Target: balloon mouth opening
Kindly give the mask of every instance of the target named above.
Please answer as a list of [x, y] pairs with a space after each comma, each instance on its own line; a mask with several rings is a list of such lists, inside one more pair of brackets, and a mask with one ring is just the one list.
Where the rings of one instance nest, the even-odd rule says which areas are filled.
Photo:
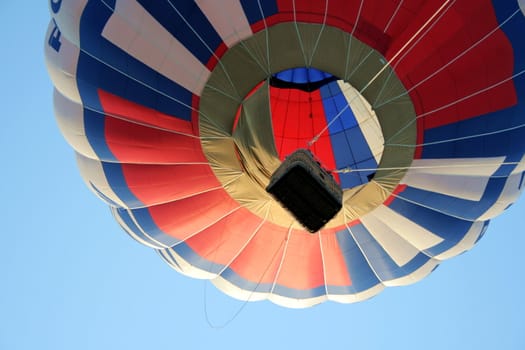
[[[245, 97], [244, 101], [253, 98], [262, 88], [268, 91], [269, 116], [258, 116], [269, 118], [271, 125], [271, 135], [277, 157], [282, 161], [299, 149], [307, 149], [313, 153], [323, 168], [332, 174], [339, 185], [344, 189], [351, 189], [368, 183], [374, 178], [384, 150], [384, 139], [380, 124], [373, 108], [365, 97], [349, 83], [334, 75], [316, 68], [297, 67], [279, 71], [256, 85]], [[240, 119], [247, 105], [243, 103], [239, 105], [233, 126], [232, 134], [236, 133]], [[257, 134], [261, 129], [254, 129], [250, 131]]]
[[[316, 52], [323, 53], [306, 59], [300, 45], [290, 51], [290, 55], [282, 57], [279, 49], [284, 43], [297, 41], [297, 31], [319, 33], [321, 25], [282, 23], [255, 34], [241, 44], [228, 49], [208, 79], [198, 103], [199, 115], [199, 129], [202, 149], [212, 169], [226, 192], [244, 208], [259, 216], [263, 221], [282, 227], [303, 229], [300, 224], [266, 189], [274, 173], [289, 155], [300, 149], [307, 149], [328, 173], [332, 174], [342, 191], [342, 208], [322, 229], [333, 230], [360, 218], [384, 203], [398, 186], [413, 158], [416, 135], [415, 111], [402, 83], [380, 53], [359, 40], [335, 27], [327, 26], [321, 30], [326, 39]], [[351, 44], [354, 51], [368, 54], [364, 55], [347, 55], [341, 48]], [[266, 54], [254, 55], [251, 48], [267, 48]], [[394, 103], [388, 102], [395, 96], [403, 96]], [[267, 40], [270, 36], [280, 40]]]

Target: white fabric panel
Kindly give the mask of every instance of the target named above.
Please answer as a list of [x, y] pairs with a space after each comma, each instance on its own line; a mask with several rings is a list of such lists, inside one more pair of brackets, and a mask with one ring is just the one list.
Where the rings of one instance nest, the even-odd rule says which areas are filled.
[[[79, 48], [61, 34], [60, 37], [60, 49], [57, 51], [47, 43], [49, 39], [46, 40], [44, 51], [47, 69], [51, 79], [56, 89], [69, 99], [78, 103], [81, 103], [80, 95], [78, 89], [76, 81], [76, 75], [79, 53]], [[50, 38], [54, 33], [55, 29], [55, 25], [52, 20], [48, 27], [46, 38]]]
[[373, 216], [376, 220], [381, 221], [402, 238], [407, 241], [418, 250], [422, 251], [441, 243], [443, 239], [392, 210], [384, 205], [380, 205], [370, 213], [361, 219], [363, 220], [369, 216]]
[[84, 127], [83, 108], [80, 104], [69, 99], [55, 89], [54, 92], [54, 111], [57, 122], [62, 134], [66, 140], [73, 148], [76, 152], [81, 154], [86, 157], [97, 159], [97, 155], [92, 148], [86, 136]]
[[386, 286], [402, 286], [411, 284], [419, 281], [429, 275], [439, 263], [437, 260], [431, 259], [417, 270], [405, 276], [393, 280], [382, 282]]
[[361, 222], [379, 244], [394, 261], [399, 266], [403, 266], [415, 257], [420, 251], [400, 236], [386, 223], [381, 220], [374, 215], [374, 211], [370, 214], [362, 217]]
[[484, 227], [484, 222], [480, 221], [476, 221], [478, 222], [474, 222], [472, 226], [468, 232], [461, 241], [450, 249], [434, 257], [435, 259], [443, 261], [453, 257], [462, 253], [472, 248], [482, 232]]
[[382, 291], [386, 287], [380, 283], [367, 290], [355, 294], [341, 295], [328, 294], [328, 300], [329, 300], [341, 303], [353, 303], [363, 301], [369, 299], [373, 297]]
[[80, 42], [79, 35], [80, 18], [88, 1], [89, 0], [82, 0], [68, 1], [62, 0], [58, 12], [54, 13], [51, 9], [51, 2], [48, 1], [50, 13], [60, 30], [63, 38], [66, 38], [77, 46]]
[[210, 72], [186, 47], [177, 40], [148, 13], [142, 6], [135, 1], [117, 1], [115, 11], [107, 23], [102, 34], [105, 38], [129, 54], [159, 73], [197, 95], [200, 95], [209, 76]]
[[504, 157], [499, 157], [495, 158], [477, 158], [455, 159], [418, 159], [414, 160], [401, 183], [420, 189], [428, 191], [447, 195], [468, 200], [479, 201], [483, 195], [490, 177], [501, 165], [504, 161]]
[[525, 0], [518, 0], [519, 6], [525, 17]]
[[241, 4], [240, 4], [239, 0], [223, 0], [219, 1], [215, 0], [196, 0], [196, 2], [220, 36], [225, 44], [229, 47], [233, 46], [244, 39], [248, 38], [253, 34]]
[[[522, 182], [522, 174], [525, 169], [525, 155], [506, 181], [504, 188], [498, 199], [478, 220], [488, 220], [496, 216], [501, 214], [508, 206], [517, 201], [521, 193], [525, 191], [525, 186]], [[520, 189], [520, 183], [522, 187]]]
[[[102, 165], [99, 161], [85, 157], [78, 153], [77, 154], [77, 163], [82, 177], [89, 189], [105, 202], [112, 206], [116, 205], [125, 208], [126, 206], [113, 191], [108, 183], [103, 170]], [[99, 193], [94, 190], [93, 186], [97, 188], [106, 198], [101, 197]], [[108, 203], [108, 199], [114, 203]]]
[[368, 102], [359, 93], [356, 89], [349, 84], [339, 80], [338, 82], [339, 86], [345, 97], [355, 117], [377, 163], [379, 164], [384, 148], [384, 139], [379, 122], [375, 113]]

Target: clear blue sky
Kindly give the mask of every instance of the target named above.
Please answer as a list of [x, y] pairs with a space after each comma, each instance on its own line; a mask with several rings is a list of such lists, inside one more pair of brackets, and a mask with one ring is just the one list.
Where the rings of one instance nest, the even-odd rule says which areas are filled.
[[[285, 309], [266, 302], [243, 304], [220, 294], [210, 284], [181, 276], [171, 269], [152, 251], [131, 240], [113, 220], [109, 211], [84, 185], [77, 171], [73, 153], [60, 134], [54, 120], [52, 104], [52, 87], [44, 65], [43, 42], [49, 16], [46, 1], [22, 1], [2, 0], [0, 4], [0, 32], [2, 36], [0, 60], [2, 121], [0, 143], [3, 166], [0, 171], [1, 216], [0, 275], [0, 350], [35, 349], [207, 349], [302, 349], [525, 349], [525, 302], [522, 298], [524, 291], [525, 202], [523, 198], [503, 215], [493, 220], [487, 234], [473, 250], [446, 262], [422, 282], [406, 287], [390, 288], [367, 302], [347, 305], [328, 303], [306, 310]], [[209, 321], [216, 325], [224, 324], [240, 309], [238, 316], [225, 328], [215, 329], [207, 323], [205, 304]]]

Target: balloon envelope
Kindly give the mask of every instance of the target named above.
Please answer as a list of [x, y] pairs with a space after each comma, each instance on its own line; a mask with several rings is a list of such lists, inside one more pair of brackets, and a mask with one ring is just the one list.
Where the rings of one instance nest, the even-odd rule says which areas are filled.
[[[324, 301], [353, 302], [369, 298], [387, 286], [406, 285], [427, 276], [442, 261], [470, 249], [484, 233], [490, 220], [516, 201], [525, 186], [525, 3], [521, 0], [428, 0], [331, 0], [303, 1], [281, 0], [169, 1], [121, 0], [50, 0], [51, 20], [45, 40], [47, 67], [55, 86], [54, 99], [56, 119], [64, 136], [76, 152], [80, 171], [90, 189], [110, 206], [118, 222], [131, 237], [156, 250], [171, 267], [188, 276], [209, 279], [228, 295], [248, 301], [266, 299], [288, 307], [307, 307]], [[343, 209], [318, 232], [311, 234], [265, 190], [273, 172], [288, 155], [300, 148], [310, 149], [343, 189]]]

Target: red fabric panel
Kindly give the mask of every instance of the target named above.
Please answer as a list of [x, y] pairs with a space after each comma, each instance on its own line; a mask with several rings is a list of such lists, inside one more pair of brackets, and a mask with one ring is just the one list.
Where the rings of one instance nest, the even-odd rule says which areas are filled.
[[207, 192], [199, 195], [176, 201], [160, 205], [154, 206], [148, 208], [150, 214], [155, 224], [160, 230], [169, 235], [178, 239], [183, 240], [195, 234], [212, 225], [234, 209], [239, 208], [239, 204], [234, 200], [222, 189]]
[[[325, 21], [325, 12], [327, 12], [326, 20], [326, 24], [337, 27], [348, 32], [353, 32], [356, 37], [377, 50], [383, 54], [386, 50], [390, 41], [390, 37], [383, 31], [398, 4], [393, 1], [377, 0], [373, 1], [369, 0], [365, 0], [358, 21], [357, 18], [358, 10], [362, 0], [329, 0], [327, 9], [325, 1], [306, 1], [278, 0], [279, 16], [279, 22], [298, 20], [299, 22], [322, 23]], [[354, 31], [356, 21], [357, 19], [357, 26]]]
[[[486, 92], [480, 92], [512, 76], [514, 63], [512, 48], [503, 31], [499, 30], [477, 45], [478, 41], [499, 26], [490, 0], [481, 0], [476, 2], [457, 1], [410, 52], [401, 60], [394, 60], [395, 70], [407, 89], [411, 89], [428, 77], [449, 63], [446, 68], [411, 91], [410, 95], [418, 116], [424, 115], [418, 121], [418, 130], [417, 143], [424, 143], [423, 135], [425, 129], [438, 127], [485, 114], [514, 105], [517, 101], [514, 83], [510, 81]], [[387, 53], [387, 58], [392, 58], [410, 38], [439, 7], [442, 3], [430, 1], [423, 8], [404, 33], [398, 36]], [[421, 146], [416, 151], [415, 158], [421, 157]]]
[[190, 122], [178, 118], [174, 116], [170, 116], [125, 99], [100, 89], [98, 91], [100, 101], [105, 113], [109, 116], [114, 116], [117, 118], [162, 129], [188, 134], [195, 134]]
[[288, 233], [288, 229], [269, 223], [265, 223], [239, 256], [233, 262], [230, 267], [233, 271], [243, 278], [254, 283], [273, 284], [284, 250], [285, 241]]
[[241, 208], [212, 226], [187, 240], [185, 243], [199, 255], [207, 260], [220, 265], [226, 266], [240, 253], [245, 244], [247, 243], [263, 220], [263, 219], [255, 215], [245, 208]]
[[208, 163], [201, 149], [200, 139], [180, 134], [182, 133], [193, 135], [193, 130], [191, 122], [171, 117], [100, 90], [99, 95], [103, 109], [108, 116], [118, 115], [120, 118], [106, 117], [105, 122], [105, 139], [110, 150], [119, 161], [125, 163], [158, 163], [162, 164], [185, 163]]
[[324, 285], [324, 281], [323, 262], [320, 247], [319, 236], [311, 234], [305, 231], [294, 230], [291, 234], [287, 242], [285, 255], [280, 269], [278, 274], [276, 283], [281, 286], [303, 290], [312, 289]]
[[320, 235], [325, 268], [325, 277], [326, 285], [331, 286], [350, 286], [352, 283], [346, 264], [336, 237], [335, 232], [327, 232], [323, 231]]
[[[296, 89], [287, 89], [271, 87], [270, 94], [272, 121], [275, 142], [279, 157], [283, 159], [298, 148], [307, 148], [308, 142], [325, 128], [327, 124], [320, 92], [319, 89], [310, 93]], [[327, 129], [311, 149], [323, 166], [328, 169], [334, 169], [336, 168], [331, 141]]]
[[144, 205], [149, 206], [173, 201], [207, 191], [214, 188], [220, 188], [221, 185], [208, 164], [165, 165], [129, 164], [122, 164], [122, 169], [128, 188]]

